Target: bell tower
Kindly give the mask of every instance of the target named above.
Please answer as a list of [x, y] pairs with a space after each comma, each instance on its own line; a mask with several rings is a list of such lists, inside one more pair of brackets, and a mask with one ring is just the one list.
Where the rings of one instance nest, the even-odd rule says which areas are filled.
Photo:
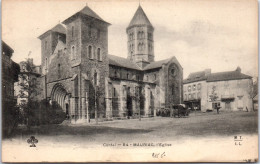
[[132, 60], [134, 62], [139, 66], [142, 68], [149, 64], [149, 63], [154, 61], [154, 48], [153, 35], [154, 29], [152, 25], [143, 10], [141, 6], [139, 4], [139, 6], [126, 30], [126, 32], [128, 36], [128, 44], [127, 42], [128, 50], [128, 59]]

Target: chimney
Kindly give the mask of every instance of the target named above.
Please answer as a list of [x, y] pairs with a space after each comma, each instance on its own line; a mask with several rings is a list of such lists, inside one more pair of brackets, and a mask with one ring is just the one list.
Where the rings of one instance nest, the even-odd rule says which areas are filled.
[[31, 67], [33, 64], [33, 58], [28, 58], [28, 62], [30, 65]]
[[205, 71], [205, 76], [209, 76], [211, 73], [211, 69], [205, 69], [204, 73]]
[[241, 68], [238, 66], [235, 71], [241, 73]]

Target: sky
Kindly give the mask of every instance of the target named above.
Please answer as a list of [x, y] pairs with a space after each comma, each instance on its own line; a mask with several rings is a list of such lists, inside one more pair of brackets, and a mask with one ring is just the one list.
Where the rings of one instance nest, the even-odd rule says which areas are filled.
[[[140, 0], [140, 4], [154, 28], [154, 46], [155, 60], [160, 60], [175, 56], [183, 68], [184, 79], [192, 72], [202, 71], [205, 69], [210, 68], [212, 72], [234, 71], [239, 65], [243, 73], [253, 76], [258, 76], [258, 33], [257, 0], [164, 0], [160, 1], [156, 0]], [[15, 0], [2, 0], [2, 39], [15, 50], [12, 58], [16, 63], [25, 60], [28, 56], [29, 51], [33, 52], [29, 57], [34, 59], [35, 64], [40, 64], [41, 58], [41, 48], [40, 41], [37, 37], [80, 10], [87, 5], [103, 19], [110, 23], [108, 34], [108, 53], [122, 57], [127, 57], [127, 40], [126, 29], [139, 5], [139, 0], [60, 0], [25, 0], [21, 1]]]

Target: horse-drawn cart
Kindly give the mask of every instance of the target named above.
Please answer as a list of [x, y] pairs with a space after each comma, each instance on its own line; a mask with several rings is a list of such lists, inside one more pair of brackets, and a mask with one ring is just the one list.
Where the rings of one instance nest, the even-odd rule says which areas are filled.
[[188, 117], [190, 112], [189, 108], [188, 110], [187, 107], [186, 108], [185, 104], [174, 104], [176, 105], [172, 105], [172, 109], [171, 110], [173, 111], [172, 114], [174, 117], [180, 117], [178, 118], [183, 117]]

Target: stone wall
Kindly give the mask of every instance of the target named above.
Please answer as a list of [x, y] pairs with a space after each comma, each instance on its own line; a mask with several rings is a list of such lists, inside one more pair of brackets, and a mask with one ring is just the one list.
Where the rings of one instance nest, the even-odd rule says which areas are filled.
[[[105, 111], [106, 113], [105, 106], [106, 106], [105, 99], [105, 81], [108, 76], [108, 34], [107, 35], [108, 29], [108, 25], [104, 22], [83, 17], [81, 24], [81, 62], [81, 72], [85, 73], [88, 78], [89, 82], [89, 90], [88, 94], [89, 102], [89, 110], [92, 116], [94, 115], [95, 105], [95, 101], [93, 101], [95, 96], [95, 90], [97, 90], [96, 85], [97, 85], [99, 89], [97, 94], [98, 98], [97, 104], [99, 116], [101, 117], [105, 116]], [[89, 53], [89, 46], [93, 47], [92, 48], [92, 58], [90, 58]], [[101, 59], [98, 59], [98, 48], [100, 51]], [[97, 83], [95, 85], [95, 73], [97, 73]], [[84, 99], [86, 92], [81, 94]]]
[[182, 86], [183, 80], [183, 72], [182, 67], [178, 64], [180, 63], [175, 62], [173, 58], [169, 63], [163, 66], [164, 75], [163, 73], [163, 75], [165, 82], [162, 83], [164, 84], [160, 84], [160, 87], [165, 88], [165, 107], [169, 108], [171, 104], [179, 104], [183, 103], [183, 84]]

